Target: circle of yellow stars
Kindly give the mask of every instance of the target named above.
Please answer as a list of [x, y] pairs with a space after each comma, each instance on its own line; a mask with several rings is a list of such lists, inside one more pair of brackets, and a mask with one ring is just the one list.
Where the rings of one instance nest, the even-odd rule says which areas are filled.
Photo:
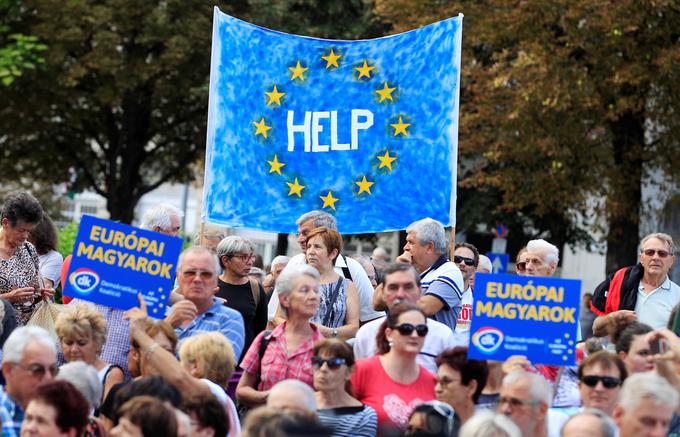
[[[384, 81], [374, 90], [375, 98], [379, 104], [393, 104], [399, 93], [397, 85]], [[356, 80], [364, 82], [373, 80], [378, 72], [376, 65], [365, 59], [352, 69], [352, 73]], [[300, 84], [306, 81], [310, 73], [310, 67], [300, 60], [296, 60], [295, 65], [288, 68], [290, 82]], [[281, 107], [286, 97], [285, 87], [280, 90], [278, 85], [274, 84], [272, 88], [264, 91], [267, 107]], [[324, 69], [331, 71], [338, 69], [342, 64], [343, 54], [332, 48], [321, 57]], [[389, 124], [393, 137], [408, 137], [411, 123], [404, 120], [404, 115], [398, 115], [398, 118]], [[393, 169], [393, 164], [397, 159], [397, 153], [390, 154], [390, 149], [385, 149], [384, 154], [379, 154], [375, 156], [379, 163], [378, 169], [384, 169], [390, 173]], [[267, 124], [267, 119], [263, 116], [257, 121], [253, 121], [256, 138], [268, 139], [273, 126]], [[357, 195], [373, 195], [371, 189], [376, 181], [369, 181], [366, 175], [362, 175], [361, 180], [355, 181]], [[288, 187], [288, 196], [296, 196], [302, 199], [303, 191], [307, 186], [300, 183], [297, 176], [291, 181], [285, 182]], [[269, 168], [268, 173], [283, 176], [282, 169], [286, 164], [280, 161], [278, 155], [274, 154], [273, 159], [267, 161]], [[326, 195], [318, 196], [323, 202], [322, 209], [329, 208], [336, 211], [335, 203], [341, 200], [334, 196], [332, 191], [328, 191]]]

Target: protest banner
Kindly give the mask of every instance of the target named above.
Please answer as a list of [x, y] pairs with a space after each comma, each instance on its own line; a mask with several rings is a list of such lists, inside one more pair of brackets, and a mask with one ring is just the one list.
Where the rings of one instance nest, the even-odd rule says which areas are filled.
[[536, 277], [502, 274], [478, 274], [475, 278], [474, 300], [471, 329], [470, 358], [502, 361], [513, 355], [525, 355], [533, 364], [564, 365], [575, 365], [575, 347], [577, 340], [577, 324], [579, 319], [581, 280]]
[[164, 316], [168, 299], [173, 288], [176, 266], [182, 246], [182, 239], [86, 215], [81, 219], [66, 283], [63, 284], [63, 295], [125, 310], [138, 306], [138, 293], [142, 294], [146, 302], [150, 317], [160, 318]]
[[230, 227], [279, 232], [296, 232], [295, 218], [311, 210], [323, 210], [336, 216], [341, 233], [376, 232], [403, 229], [416, 220], [429, 216], [448, 226], [455, 225], [456, 176], [462, 15], [412, 31], [372, 40], [352, 41], [327, 40], [291, 35], [264, 29], [224, 14], [216, 8], [214, 18], [203, 211], [202, 220]]

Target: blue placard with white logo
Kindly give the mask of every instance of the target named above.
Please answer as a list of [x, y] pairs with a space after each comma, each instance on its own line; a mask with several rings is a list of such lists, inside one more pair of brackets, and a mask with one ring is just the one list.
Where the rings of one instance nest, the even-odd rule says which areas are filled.
[[173, 286], [176, 267], [182, 245], [181, 239], [115, 222], [85, 215], [81, 221], [66, 282], [63, 291], [64, 295], [120, 309], [127, 310], [138, 305], [137, 293], [141, 293], [145, 299], [150, 317], [159, 318], [163, 316]]
[[485, 255], [490, 259], [492, 267], [492, 273], [506, 273], [508, 268], [509, 258], [509, 254], [499, 253], [492, 253], [490, 252]]
[[525, 355], [533, 364], [562, 365], [574, 365], [577, 336], [577, 323], [579, 319], [581, 280], [547, 278], [502, 274], [476, 274], [475, 281], [473, 313], [471, 327], [470, 358], [502, 361], [513, 355]]

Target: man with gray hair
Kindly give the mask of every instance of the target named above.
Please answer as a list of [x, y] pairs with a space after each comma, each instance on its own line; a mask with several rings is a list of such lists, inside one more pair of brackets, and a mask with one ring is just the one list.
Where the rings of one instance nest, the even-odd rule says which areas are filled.
[[266, 403], [267, 407], [285, 411], [294, 410], [316, 414], [317, 408], [314, 390], [308, 385], [298, 380], [292, 379], [287, 379], [279, 382], [271, 388]]
[[580, 437], [584, 436], [601, 437], [616, 437], [618, 432], [616, 425], [612, 419], [605, 413], [600, 410], [593, 408], [586, 408], [581, 411], [571, 416], [566, 422], [562, 428], [560, 435], [562, 437]]
[[399, 263], [410, 264], [419, 272], [423, 296], [418, 300], [417, 306], [426, 313], [425, 314], [455, 330], [457, 320], [461, 312], [462, 306], [461, 299], [466, 288], [461, 271], [453, 262], [449, 261], [446, 255], [447, 243], [444, 227], [440, 222], [430, 218], [426, 218], [413, 223], [406, 229], [407, 235], [404, 251], [395, 261]]
[[508, 416], [522, 431], [524, 437], [538, 437], [557, 436], [567, 418], [564, 414], [548, 410], [550, 409], [553, 394], [549, 384], [542, 375], [523, 371], [514, 371], [504, 377], [497, 406], [498, 412]]
[[660, 376], [653, 372], [636, 373], [627, 378], [623, 385], [621, 392], [619, 403], [614, 409], [613, 418], [620, 430], [620, 437], [662, 437], [667, 435], [673, 413], [678, 406], [678, 393], [676, 389]]
[[559, 251], [557, 247], [542, 239], [528, 241], [526, 248], [526, 254], [523, 256], [526, 261], [526, 275], [530, 276], [549, 277], [554, 275], [559, 261]]
[[680, 301], [680, 287], [669, 278], [668, 274], [675, 260], [673, 239], [670, 235], [662, 233], [653, 233], [644, 237], [640, 242], [639, 263], [634, 266], [624, 267], [608, 277], [594, 290], [590, 308], [599, 316], [593, 323], [594, 336], [604, 336], [618, 331], [620, 327], [636, 320], [657, 329], [666, 327], [672, 310]]
[[[340, 254], [336, 257], [335, 270], [338, 274], [352, 281], [356, 287], [359, 295], [360, 313], [360, 322], [364, 323], [382, 316], [382, 312], [375, 311], [372, 306], [373, 287], [365, 271], [356, 260]], [[316, 210], [305, 213], [296, 220], [298, 228], [298, 243], [302, 253], [294, 256], [290, 259], [286, 267], [297, 266], [306, 263], [307, 235], [314, 229], [318, 227], [325, 227], [337, 231], [337, 225], [335, 217], [323, 211]], [[278, 294], [275, 288], [270, 299], [268, 309], [268, 319], [274, 322], [279, 304]]]
[[181, 227], [180, 212], [175, 206], [168, 204], [162, 203], [153, 206], [146, 211], [143, 216], [141, 221], [140, 228], [149, 230], [177, 237], [179, 234]]
[[287, 265], [290, 260], [290, 257], [283, 255], [278, 255], [272, 260], [271, 264], [270, 269], [274, 282], [278, 279], [278, 277], [283, 270]]
[[58, 372], [56, 346], [48, 332], [42, 328], [31, 326], [24, 326], [14, 330], [3, 346], [2, 372], [7, 384], [0, 391], [0, 417], [2, 421], [2, 436], [19, 436], [25, 410], [38, 385], [42, 382], [52, 380]]

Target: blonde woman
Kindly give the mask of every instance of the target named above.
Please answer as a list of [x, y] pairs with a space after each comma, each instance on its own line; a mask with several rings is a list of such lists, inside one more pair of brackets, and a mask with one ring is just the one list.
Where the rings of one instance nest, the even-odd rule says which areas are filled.
[[59, 339], [59, 343], [66, 362], [82, 361], [95, 367], [103, 387], [103, 399], [105, 399], [111, 387], [124, 381], [123, 371], [119, 366], [108, 363], [99, 358], [106, 339], [107, 327], [104, 317], [93, 307], [83, 303], [71, 305], [67, 305], [57, 318], [55, 325], [56, 332]]

